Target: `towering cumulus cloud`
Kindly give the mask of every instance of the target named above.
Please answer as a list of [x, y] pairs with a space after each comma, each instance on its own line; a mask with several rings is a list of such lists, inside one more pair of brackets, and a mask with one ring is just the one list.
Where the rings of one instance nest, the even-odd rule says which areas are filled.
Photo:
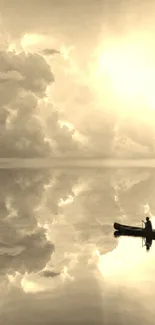
[[[0, 54], [0, 157], [5, 157], [9, 158], [14, 157], [26, 158], [35, 157], [48, 157], [52, 155], [71, 155], [77, 153], [79, 148], [78, 142], [74, 137], [75, 130], [70, 130], [65, 123], [62, 123], [59, 119], [59, 111], [53, 110], [53, 106], [50, 102], [46, 105], [44, 100], [46, 99], [48, 86], [52, 85], [54, 81], [54, 77], [50, 66], [42, 55], [34, 53], [26, 53], [23, 51], [17, 54], [15, 51], [1, 51]], [[46, 116], [46, 106], [48, 106], [48, 116]]]
[[17, 55], [15, 52], [11, 52], [1, 51], [0, 54], [0, 127], [0, 157], [24, 157], [43, 156], [48, 155], [51, 149], [49, 145], [45, 140], [46, 132], [38, 113], [38, 100], [44, 96], [48, 84], [53, 82], [53, 76], [49, 67], [44, 58], [36, 54], [26, 54], [22, 52]]

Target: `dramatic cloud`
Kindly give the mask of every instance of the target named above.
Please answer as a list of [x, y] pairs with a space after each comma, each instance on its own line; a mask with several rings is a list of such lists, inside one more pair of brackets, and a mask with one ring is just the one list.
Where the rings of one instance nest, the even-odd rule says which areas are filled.
[[[124, 5], [120, 12], [120, 2], [116, 9], [113, 0], [106, 5], [101, 1], [94, 2], [90, 1], [88, 11], [87, 2], [77, 1], [68, 6], [69, 1], [51, 2], [45, 1], [44, 5], [40, 0], [37, 5], [29, 2], [21, 6], [20, 1], [15, 1], [13, 8], [9, 0], [6, 4], [2, 2], [1, 32], [0, 43], [1, 47], [0, 60], [1, 73], [0, 78], [0, 111], [1, 130], [0, 138], [1, 156], [32, 157], [62, 156], [85, 157], [102, 157], [141, 158], [154, 156], [154, 88], [154, 47], [150, 37], [155, 29], [147, 23], [146, 13], [153, 13], [154, 4], [141, 5], [141, 20], [137, 24], [136, 13], [139, 9], [137, 0], [134, 5], [135, 13], [134, 17], [131, 4]], [[30, 94], [36, 98], [35, 111], [33, 106], [32, 112], [28, 106], [22, 110], [29, 111], [29, 116], [21, 114], [18, 109], [11, 108], [24, 92], [24, 103]], [[149, 14], [149, 18], [153, 23], [154, 17]], [[116, 128], [120, 129], [116, 137]], [[23, 127], [22, 135], [20, 129], [21, 124]], [[12, 131], [8, 130], [12, 124]], [[67, 4], [68, 11], [64, 10]], [[72, 125], [72, 130], [68, 125]]]
[[39, 155], [40, 156], [50, 154], [50, 147], [45, 141], [45, 130], [43, 129], [41, 120], [37, 111], [38, 101], [41, 98], [45, 95], [46, 88], [49, 83], [53, 81], [53, 77], [49, 67], [43, 58], [36, 54], [25, 54], [24, 52], [17, 55], [13, 52], [0, 51], [0, 65], [1, 73], [0, 77], [1, 81], [0, 90], [1, 97], [0, 104], [0, 113], [1, 117], [0, 121], [1, 125], [1, 138], [0, 142], [1, 148], [1, 157], [9, 157], [16, 156], [20, 157], [35, 156]]
[[[151, 146], [151, 132], [150, 135], [150, 140], [142, 144], [142, 139], [132, 135], [135, 127], [131, 124], [131, 132], [124, 131], [126, 123], [120, 122], [120, 117], [117, 110], [107, 102], [107, 99], [100, 101], [96, 92], [94, 85], [96, 81], [92, 74], [88, 64], [83, 70], [76, 57], [76, 48], [73, 46], [65, 46], [60, 43], [57, 50], [45, 48], [39, 50], [35, 54], [35, 46], [29, 53], [29, 45], [35, 45], [36, 39], [38, 45], [45, 41], [45, 37], [38, 34], [28, 34], [20, 40], [20, 47], [26, 50], [17, 52], [12, 49], [0, 52], [0, 66], [1, 70], [0, 79], [0, 92], [1, 96], [0, 105], [0, 116], [1, 130], [0, 145], [2, 149], [0, 155], [2, 157], [47, 157], [51, 156], [96, 157], [145, 157], [150, 156]], [[54, 53], [61, 53], [54, 60], [49, 57]], [[119, 130], [116, 136], [116, 126]], [[44, 55], [48, 57], [46, 62]], [[54, 81], [53, 72], [55, 75], [55, 83]]]
[[13, 70], [8, 72], [4, 73], [6, 72], [0, 74], [0, 82], [4, 82], [2, 81], [6, 82], [10, 80], [19, 81], [25, 80], [24, 79], [24, 77], [17, 71], [13, 71]]
[[62, 153], [65, 151], [75, 151], [77, 148], [76, 144], [72, 137], [72, 135], [66, 127], [62, 128], [59, 123], [59, 114], [55, 115], [55, 112], [51, 113], [51, 118], [49, 118], [48, 122], [40, 115], [40, 106], [39, 101], [46, 97], [46, 90], [48, 85], [54, 81], [53, 76], [49, 66], [41, 55], [37, 54], [26, 54], [22, 52], [18, 54], [12, 52], [0, 51], [0, 66], [1, 70], [0, 79], [0, 92], [1, 96], [0, 105], [0, 117], [1, 131], [0, 144], [1, 150], [0, 157], [46, 157], [56, 153]]
[[44, 48], [43, 53], [48, 56], [55, 54], [60, 54], [60, 51], [53, 49], [47, 49], [49, 48], [45, 49]]
[[[145, 148], [145, 152], [143, 151], [145, 155], [149, 155], [150, 157], [154, 157], [155, 149], [154, 142], [155, 136], [154, 125], [155, 111], [152, 109], [149, 113], [144, 116], [140, 114], [139, 118], [135, 119], [132, 115], [128, 114], [128, 116], [120, 121], [119, 126], [119, 133], [129, 138], [138, 143], [141, 147]], [[137, 156], [140, 155], [140, 150], [137, 149]], [[146, 151], [147, 148], [148, 151]]]
[[47, 277], [52, 277], [50, 278], [60, 275], [60, 273], [53, 272], [49, 270], [46, 270], [40, 273], [42, 276], [49, 278]]

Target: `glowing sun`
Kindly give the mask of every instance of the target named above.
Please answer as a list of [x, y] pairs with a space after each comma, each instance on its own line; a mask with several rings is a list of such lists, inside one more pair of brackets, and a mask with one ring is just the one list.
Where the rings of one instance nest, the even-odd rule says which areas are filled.
[[108, 89], [109, 94], [116, 96], [121, 99], [126, 101], [130, 100], [134, 100], [137, 106], [145, 107], [144, 105], [151, 109], [155, 109], [155, 91], [154, 87], [155, 83], [155, 60], [151, 60], [153, 59], [152, 53], [155, 49], [148, 48], [145, 43], [145, 39], [138, 38], [138, 40], [122, 39], [112, 39], [106, 40], [97, 48], [96, 53], [96, 58], [93, 67], [93, 74], [95, 78], [95, 84], [97, 89], [102, 93], [104, 93], [104, 88]]

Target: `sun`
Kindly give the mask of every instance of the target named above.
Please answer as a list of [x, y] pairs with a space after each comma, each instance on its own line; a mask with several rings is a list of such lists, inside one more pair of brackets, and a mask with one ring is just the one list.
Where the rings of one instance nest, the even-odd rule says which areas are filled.
[[99, 54], [98, 63], [98, 67], [99, 75], [105, 74], [110, 81], [112, 86], [116, 89], [116, 91], [123, 95], [134, 95], [139, 93], [143, 89], [144, 85], [144, 73], [145, 75], [144, 69], [142, 70], [138, 62], [136, 62], [136, 58], [132, 58], [131, 54], [118, 47], [113, 47], [109, 49], [104, 52]]
[[109, 95], [109, 96], [113, 96], [124, 103], [130, 101], [130, 103], [134, 103], [136, 107], [147, 107], [151, 109], [155, 109], [155, 91], [154, 87], [155, 83], [155, 61], [150, 60], [150, 56], [152, 57], [151, 49], [147, 48], [145, 45], [145, 39], [140, 38], [133, 41], [133, 39], [121, 39], [118, 38], [114, 39], [103, 40], [96, 50], [94, 62], [92, 66], [93, 75], [95, 80], [95, 86], [99, 93], [105, 98], [105, 88]]

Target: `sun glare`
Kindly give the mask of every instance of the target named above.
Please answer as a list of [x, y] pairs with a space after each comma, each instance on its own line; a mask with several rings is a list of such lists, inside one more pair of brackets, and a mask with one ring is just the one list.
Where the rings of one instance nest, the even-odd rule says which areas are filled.
[[[103, 255], [99, 254], [98, 261], [98, 268], [103, 277], [112, 282], [121, 281], [121, 283], [125, 282], [127, 286], [137, 281], [141, 278], [145, 278], [147, 269], [154, 263], [154, 246], [153, 243], [148, 254], [144, 245], [145, 245], [145, 241], [143, 238], [125, 237], [121, 236], [118, 240], [118, 246], [114, 250]], [[152, 224], [154, 229], [155, 222], [155, 218], [152, 214], [151, 218]], [[146, 206], [143, 207], [146, 208]]]
[[145, 45], [145, 39], [139, 38], [140, 39], [133, 40], [129, 38], [125, 39], [116, 39], [106, 40], [100, 45], [96, 51], [95, 56], [95, 60], [92, 66], [93, 77], [95, 77], [95, 86], [99, 93], [105, 98], [104, 89], [108, 89], [110, 94], [115, 96], [120, 100], [127, 101], [129, 100], [134, 102], [136, 106], [147, 107], [151, 109], [155, 109], [155, 93], [154, 89], [155, 79], [155, 62], [152, 58], [151, 48], [148, 49]]
[[121, 94], [128, 95], [134, 95], [141, 91], [144, 86], [144, 80], [143, 76], [144, 72], [138, 65], [132, 57], [130, 57], [130, 54], [123, 53], [120, 49], [111, 49], [100, 55], [98, 60], [98, 64], [99, 74], [105, 73], [110, 80], [115, 89]]

